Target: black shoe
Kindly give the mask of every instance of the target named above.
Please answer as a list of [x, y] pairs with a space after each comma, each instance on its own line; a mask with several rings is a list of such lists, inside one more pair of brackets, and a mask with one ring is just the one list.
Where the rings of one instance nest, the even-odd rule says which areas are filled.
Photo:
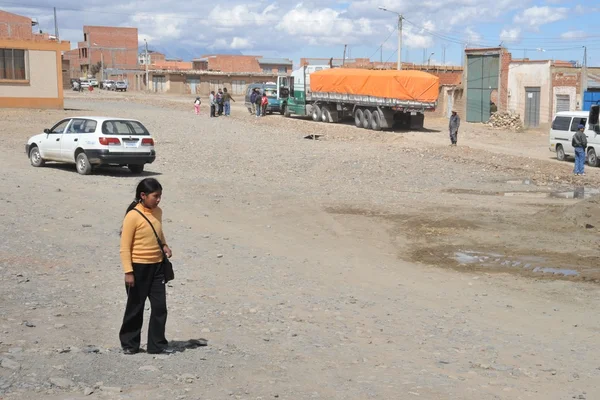
[[125, 348], [123, 349], [122, 350], [123, 354], [128, 355], [133, 355], [138, 353], [139, 351], [139, 349], [133, 349]]
[[175, 353], [177, 351], [171, 348], [166, 348], [158, 351], [148, 351], [148, 354], [159, 355], [170, 355]]

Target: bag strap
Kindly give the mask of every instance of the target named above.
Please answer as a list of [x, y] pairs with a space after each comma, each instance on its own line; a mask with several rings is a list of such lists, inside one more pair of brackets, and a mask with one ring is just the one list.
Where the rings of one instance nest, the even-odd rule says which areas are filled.
[[166, 258], [166, 255], [164, 251], [164, 247], [153, 225], [147, 217], [139, 210], [135, 208], [133, 210], [139, 213], [148, 223], [151, 227], [153, 231], [158, 243], [162, 253]]

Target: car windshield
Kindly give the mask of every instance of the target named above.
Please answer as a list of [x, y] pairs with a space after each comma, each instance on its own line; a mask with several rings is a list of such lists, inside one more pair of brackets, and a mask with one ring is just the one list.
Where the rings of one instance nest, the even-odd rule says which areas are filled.
[[103, 122], [102, 127], [102, 133], [110, 135], [151, 135], [148, 131], [141, 123], [137, 121], [127, 120], [108, 120]]
[[268, 98], [269, 97], [277, 97], [277, 91], [275, 87], [266, 87], [265, 90], [264, 90]]
[[124, 85], [125, 85], [125, 82], [121, 81], [118, 81], [117, 84]]

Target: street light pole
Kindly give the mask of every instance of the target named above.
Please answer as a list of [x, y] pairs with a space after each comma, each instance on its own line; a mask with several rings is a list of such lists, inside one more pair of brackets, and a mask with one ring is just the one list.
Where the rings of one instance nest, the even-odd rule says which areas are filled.
[[391, 10], [388, 9], [384, 7], [380, 6], [379, 9], [388, 12], [390, 12], [397, 15], [398, 17], [398, 39], [397, 62], [397, 70], [401, 70], [402, 68], [401, 62], [402, 46], [402, 40], [403, 20], [403, 16], [401, 13]]
[[431, 58], [435, 53], [433, 52], [429, 55], [427, 63], [428, 70], [429, 70]]
[[146, 90], [149, 90], [150, 85], [149, 84], [149, 79], [148, 62], [149, 64], [148, 55], [148, 46], [147, 39], [144, 39], [145, 43], [145, 63], [144, 61], [145, 67], [145, 74], [146, 86]]

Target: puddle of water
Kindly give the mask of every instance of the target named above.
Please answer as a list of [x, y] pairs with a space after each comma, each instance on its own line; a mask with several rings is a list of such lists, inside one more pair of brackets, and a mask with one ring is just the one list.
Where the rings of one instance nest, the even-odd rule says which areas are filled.
[[453, 254], [453, 259], [462, 265], [476, 265], [488, 268], [519, 268], [530, 271], [534, 273], [545, 274], [552, 274], [557, 276], [570, 277], [575, 277], [579, 276], [579, 272], [574, 269], [566, 268], [559, 268], [548, 266], [548, 261], [541, 257], [528, 256], [520, 257], [511, 257], [493, 253], [487, 253], [468, 250], [464, 251], [458, 251]]
[[585, 199], [600, 194], [600, 189], [587, 188], [583, 187], [578, 187], [571, 191], [567, 191], [553, 192], [549, 194], [549, 197], [555, 198], [570, 199]]

